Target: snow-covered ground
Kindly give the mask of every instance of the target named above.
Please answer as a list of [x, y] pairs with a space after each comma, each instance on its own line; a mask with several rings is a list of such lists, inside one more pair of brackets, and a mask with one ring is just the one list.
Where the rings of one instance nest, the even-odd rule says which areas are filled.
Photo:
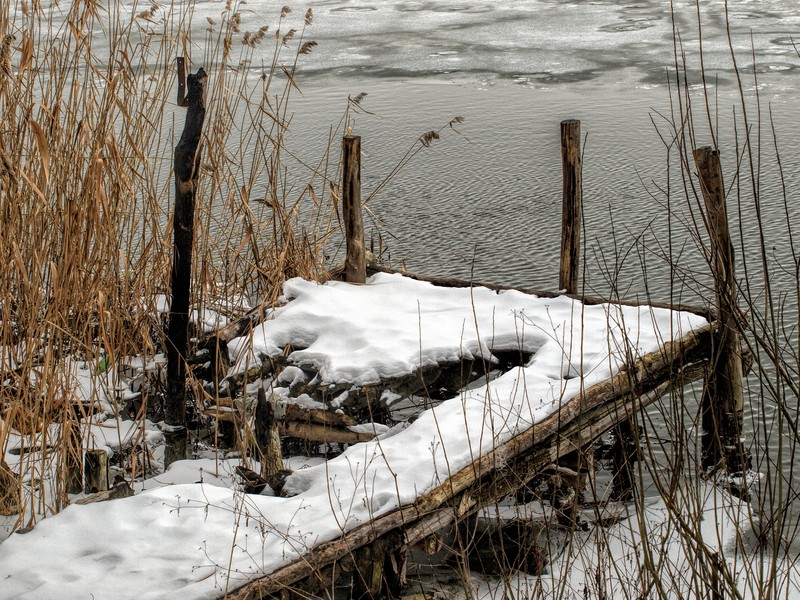
[[[359, 386], [389, 376], [408, 373], [422, 365], [476, 355], [492, 361], [492, 350], [520, 348], [533, 354], [529, 362], [425, 412], [410, 425], [397, 425], [374, 441], [356, 444], [331, 461], [294, 471], [284, 489], [292, 496], [246, 495], [231, 485], [230, 464], [217, 465], [210, 458], [193, 464], [178, 463], [156, 480], [140, 484], [136, 496], [104, 503], [70, 506], [58, 514], [42, 520], [27, 534], [10, 536], [0, 547], [0, 598], [159, 598], [172, 593], [184, 598], [212, 598], [288, 563], [320, 543], [410, 502], [494, 447], [558, 409], [561, 402], [613, 374], [628, 357], [654, 350], [666, 339], [674, 339], [706, 324], [702, 317], [659, 309], [610, 305], [585, 306], [567, 297], [544, 299], [512, 291], [442, 288], [395, 275], [377, 274], [363, 286], [290, 280], [284, 288], [286, 304], [274, 310], [251, 338], [235, 340], [230, 345], [238, 360], [233, 370], [258, 361], [291, 342], [296, 349], [289, 361], [318, 370], [324, 383], [348, 381]], [[117, 439], [132, 427], [123, 421]]]

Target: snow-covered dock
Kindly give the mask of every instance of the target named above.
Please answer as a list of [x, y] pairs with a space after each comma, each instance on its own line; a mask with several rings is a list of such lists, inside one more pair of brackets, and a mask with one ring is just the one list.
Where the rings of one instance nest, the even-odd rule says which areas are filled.
[[288, 363], [318, 373], [319, 385], [340, 389], [330, 408], [346, 399], [345, 383], [354, 389], [412, 373], [424, 367], [472, 359], [493, 362], [497, 352], [517, 351], [529, 358], [524, 364], [461, 391], [408, 423], [399, 424], [321, 464], [293, 472], [286, 481], [282, 497], [249, 494], [220, 485], [220, 479], [208, 475], [197, 483], [163, 486], [110, 502], [69, 507], [22, 535], [13, 535], [0, 545], [0, 598], [80, 598], [159, 598], [168, 595], [184, 598], [261, 598], [296, 585], [312, 595], [328, 588], [339, 570], [371, 568], [361, 579], [387, 580], [406, 547], [423, 541], [441, 528], [515, 491], [558, 457], [586, 445], [637, 409], [671, 389], [703, 376], [711, 347], [712, 324], [697, 314], [647, 306], [588, 305], [567, 296], [543, 298], [513, 290], [496, 291], [481, 287], [447, 288], [392, 274], [375, 274], [363, 285], [290, 280], [284, 288], [285, 301], [248, 335], [231, 341], [232, 372], [245, 371], [290, 348]]

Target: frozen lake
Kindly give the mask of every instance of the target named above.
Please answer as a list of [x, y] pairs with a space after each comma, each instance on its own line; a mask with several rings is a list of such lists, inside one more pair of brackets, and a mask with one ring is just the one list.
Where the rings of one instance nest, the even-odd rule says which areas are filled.
[[[315, 52], [302, 58], [298, 79], [304, 95], [293, 99], [294, 118], [290, 143], [300, 156], [313, 156], [326, 142], [329, 125], [339, 120], [348, 96], [367, 91], [366, 109], [376, 114], [356, 116], [354, 132], [363, 136], [365, 194], [375, 188], [422, 132], [440, 127], [457, 115], [464, 116], [463, 138], [450, 134], [426, 150], [369, 205], [383, 223], [392, 261], [405, 260], [409, 269], [514, 284], [553, 288], [557, 277], [561, 191], [559, 121], [568, 118], [581, 118], [587, 140], [584, 169], [588, 282], [601, 294], [610, 287], [593, 260], [597, 252], [611, 253], [628, 248], [641, 235], [663, 239], [667, 226], [665, 199], [657, 190], [667, 188], [667, 153], [652, 120], [665, 132], [671, 97], [668, 80], [675, 84], [673, 21], [668, 3], [661, 0], [574, 2], [528, 0], [511, 2], [445, 1], [407, 2], [333, 1], [312, 3], [316, 19], [306, 38], [320, 42]], [[800, 38], [800, 18], [789, 0], [730, 2], [731, 41], [736, 51], [751, 120], [755, 111], [754, 54], [762, 109], [770, 106], [775, 116], [785, 174], [790, 183], [797, 183], [800, 85], [796, 72], [800, 62], [790, 38]], [[703, 55], [712, 103], [718, 103], [719, 139], [727, 174], [734, 171], [733, 111], [741, 112], [721, 2], [702, 15]], [[697, 106], [701, 108], [698, 31], [695, 2], [675, 2], [674, 27], [684, 45], [688, 78]], [[640, 267], [629, 260], [621, 267], [620, 287], [630, 295], [642, 292]], [[666, 300], [668, 271], [650, 256], [651, 293]], [[782, 199], [774, 196], [775, 204], [763, 208], [775, 229], [785, 220]], [[772, 160], [765, 160], [764, 190], [779, 190]], [[711, 143], [702, 110], [697, 112], [699, 143]], [[261, 5], [250, 5], [253, 25], [260, 24]], [[698, 267], [699, 253], [683, 253], [688, 266]], [[677, 161], [672, 163], [673, 186], [679, 183]], [[789, 250], [778, 243], [778, 256]]]

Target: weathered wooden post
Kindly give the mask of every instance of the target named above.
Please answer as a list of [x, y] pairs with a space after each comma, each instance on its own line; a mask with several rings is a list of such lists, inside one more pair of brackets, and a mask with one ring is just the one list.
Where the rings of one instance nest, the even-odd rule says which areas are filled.
[[364, 284], [366, 280], [366, 258], [361, 206], [361, 136], [344, 136], [343, 141], [343, 165], [342, 196], [343, 214], [345, 223], [346, 245], [345, 277], [347, 282]]
[[566, 120], [561, 122], [561, 144], [563, 185], [562, 208], [562, 227], [559, 281], [559, 289], [575, 295], [578, 291], [578, 280], [580, 260], [582, 213], [582, 163], [580, 147], [580, 120]]
[[[563, 120], [560, 125], [561, 139], [562, 174], [562, 226], [559, 280], [559, 289], [569, 294], [577, 294], [580, 268], [582, 216], [582, 164], [579, 120]], [[554, 479], [554, 503], [558, 508], [563, 521], [576, 524], [578, 502], [580, 494], [593, 476], [593, 462], [590, 449], [580, 448], [563, 456], [558, 462], [560, 472], [576, 473], [572, 479], [557, 475]]]
[[255, 414], [255, 436], [260, 454], [261, 476], [265, 478], [273, 476], [285, 469], [282, 457], [282, 451], [278, 428], [275, 417], [275, 409], [272, 400], [267, 398], [263, 387], [259, 386], [258, 390], [257, 403]]
[[167, 439], [165, 459], [166, 466], [187, 456], [186, 404], [186, 360], [190, 302], [195, 193], [199, 176], [200, 155], [199, 147], [205, 115], [205, 90], [208, 77], [201, 67], [196, 74], [188, 76], [188, 95], [184, 97], [183, 92], [184, 58], [178, 59], [179, 82], [178, 105], [188, 107], [184, 129], [174, 154], [175, 188], [175, 205], [173, 222], [174, 236], [174, 250], [171, 277], [171, 303], [169, 317], [167, 347], [167, 382], [165, 416], [165, 434]]
[[704, 430], [702, 464], [707, 469], [714, 469], [721, 465], [729, 474], [742, 473], [750, 467], [750, 459], [742, 442], [743, 424], [743, 368], [736, 315], [737, 309], [733, 245], [730, 236], [722, 171], [718, 151], [708, 147], [701, 147], [693, 151], [706, 211], [706, 226], [710, 237], [711, 267], [714, 276], [718, 329], [711, 370], [703, 393], [702, 420]]

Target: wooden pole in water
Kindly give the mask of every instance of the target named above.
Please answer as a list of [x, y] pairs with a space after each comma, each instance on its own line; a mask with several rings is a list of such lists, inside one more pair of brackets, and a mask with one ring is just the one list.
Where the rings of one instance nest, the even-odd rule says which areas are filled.
[[366, 280], [366, 258], [361, 208], [361, 136], [344, 136], [343, 141], [343, 167], [342, 196], [343, 212], [345, 224], [347, 255], [345, 265], [345, 276], [347, 282], [364, 284]]
[[[179, 82], [178, 105], [188, 107], [184, 129], [174, 154], [175, 188], [175, 203], [173, 224], [174, 234], [174, 250], [171, 277], [171, 300], [167, 338], [167, 383], [165, 413], [166, 447], [165, 466], [187, 457], [186, 407], [186, 362], [190, 301], [195, 194], [198, 182], [201, 153], [199, 147], [205, 115], [205, 94], [207, 75], [201, 67], [197, 73], [188, 76], [188, 95], [183, 96], [184, 86]], [[183, 58], [178, 58], [179, 76], [183, 70]]]
[[[562, 167], [562, 227], [559, 278], [559, 289], [569, 294], [577, 294], [580, 265], [582, 214], [582, 164], [580, 146], [580, 120], [569, 119], [560, 123]], [[587, 486], [593, 475], [593, 463], [591, 449], [580, 448], [564, 456], [558, 462], [559, 468], [576, 473], [574, 478], [555, 477], [553, 503], [563, 522], [577, 525], [577, 511], [580, 494]]]
[[580, 147], [580, 120], [566, 120], [561, 122], [561, 144], [563, 187], [562, 214], [562, 229], [559, 280], [559, 289], [575, 295], [578, 291], [578, 282], [581, 242], [582, 202], [582, 165]]
[[719, 324], [715, 352], [712, 361], [712, 369], [703, 393], [703, 467], [713, 469], [720, 465], [732, 474], [742, 472], [749, 468], [750, 462], [747, 452], [742, 443], [743, 421], [743, 368], [736, 315], [737, 309], [733, 245], [730, 236], [722, 171], [718, 151], [708, 147], [697, 148], [693, 153], [700, 181], [706, 212], [706, 224], [710, 239], [711, 255], [711, 266], [715, 283], [716, 306]]

